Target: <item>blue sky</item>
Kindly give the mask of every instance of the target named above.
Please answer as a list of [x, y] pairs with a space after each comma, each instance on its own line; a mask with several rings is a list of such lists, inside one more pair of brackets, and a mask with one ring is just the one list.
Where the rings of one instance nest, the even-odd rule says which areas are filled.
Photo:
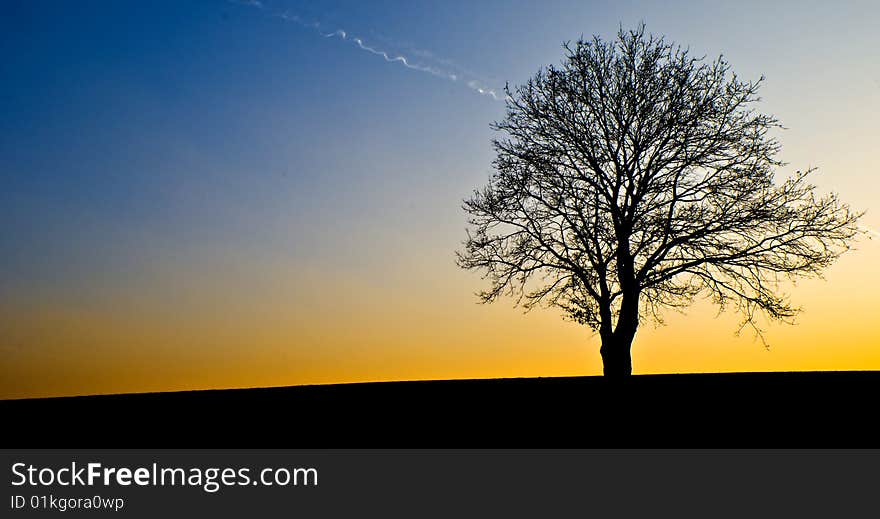
[[[2, 63], [0, 152], [6, 187], [2, 192], [4, 262], [20, 275], [43, 277], [36, 269], [91, 268], [91, 249], [109, 241], [189, 240], [227, 241], [228, 235], [272, 233], [272, 215], [300, 220], [315, 217], [328, 224], [347, 219], [377, 218], [394, 203], [453, 207], [488, 170], [488, 123], [502, 115], [502, 105], [457, 83], [387, 62], [337, 38], [323, 38], [316, 32], [273, 16], [285, 12], [319, 23], [322, 31], [343, 29], [375, 47], [447, 70], [471, 70], [487, 88], [500, 89], [505, 81], [521, 82], [540, 66], [560, 60], [560, 41], [594, 33], [611, 36], [619, 23], [630, 26], [643, 20], [654, 30], [709, 54], [725, 52], [744, 76], [769, 75], [767, 92], [794, 92], [824, 101], [829, 92], [813, 92], [810, 84], [836, 74], [826, 68], [843, 62], [848, 68], [835, 91], [845, 93], [852, 81], [861, 94], [870, 88], [880, 91], [875, 32], [868, 23], [879, 11], [868, 2], [849, 8], [802, 4], [689, 5], [684, 3], [582, 2], [265, 2], [263, 10], [235, 2], [35, 2], [8, 3], [2, 21]], [[818, 109], [805, 98], [790, 112]], [[411, 49], [431, 52], [434, 59], [423, 59]], [[776, 107], [791, 103], [777, 94]], [[452, 178], [453, 169], [469, 172]]]

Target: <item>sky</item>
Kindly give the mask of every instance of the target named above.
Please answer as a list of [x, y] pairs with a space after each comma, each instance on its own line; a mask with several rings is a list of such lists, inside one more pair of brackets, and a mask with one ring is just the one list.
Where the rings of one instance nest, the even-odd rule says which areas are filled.
[[[866, 213], [861, 223], [880, 229], [880, 128], [879, 4], [875, 2], [541, 2], [302, 2], [266, 1], [3, 2], [0, 26], [0, 398], [416, 379], [600, 375], [599, 339], [550, 308], [524, 313], [509, 300], [481, 306], [473, 294], [484, 286], [477, 274], [456, 268], [454, 254], [466, 235], [461, 202], [491, 174], [491, 123], [504, 115], [503, 86], [521, 84], [541, 67], [562, 60], [562, 42], [596, 34], [605, 38], [640, 23], [701, 55], [724, 55], [741, 78], [766, 77], [760, 110], [776, 115], [787, 128], [779, 133], [785, 172], [817, 166], [816, 184]], [[634, 373], [800, 370], [879, 369], [880, 237], [862, 240], [820, 279], [785, 288], [804, 309], [795, 326], [767, 325], [768, 349], [747, 332], [736, 337], [737, 319], [700, 302], [683, 314], [669, 313], [664, 327], [642, 326], [633, 346]]]

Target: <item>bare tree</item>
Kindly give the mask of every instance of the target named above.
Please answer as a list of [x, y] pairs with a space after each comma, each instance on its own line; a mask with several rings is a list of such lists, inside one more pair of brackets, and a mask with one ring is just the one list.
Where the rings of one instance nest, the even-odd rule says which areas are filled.
[[757, 315], [788, 322], [798, 311], [779, 290], [782, 280], [817, 275], [839, 257], [857, 233], [857, 215], [835, 195], [819, 196], [807, 179], [812, 170], [800, 171], [781, 182], [774, 181], [779, 143], [769, 134], [780, 122], [753, 109], [761, 81], [741, 81], [721, 56], [711, 63], [646, 32], [644, 24], [631, 32], [621, 29], [615, 42], [594, 38], [563, 45], [567, 55], [561, 65], [544, 68], [524, 85], [508, 90], [506, 117], [492, 127], [504, 135], [492, 142], [497, 154], [489, 184], [464, 202], [470, 227], [464, 249], [458, 253], [459, 266], [484, 272], [491, 286], [479, 296], [488, 303], [507, 293], [528, 309], [541, 303], [562, 308], [569, 317], [599, 333], [605, 376], [631, 375], [631, 345], [642, 317], [661, 320], [661, 309], [687, 306], [700, 294], [708, 296], [723, 309], [729, 306], [742, 313], [744, 326], [756, 327]]

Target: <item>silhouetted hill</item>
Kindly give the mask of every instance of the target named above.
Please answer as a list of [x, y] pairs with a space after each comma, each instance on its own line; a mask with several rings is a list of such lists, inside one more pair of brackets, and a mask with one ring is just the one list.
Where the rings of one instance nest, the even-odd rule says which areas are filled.
[[880, 393], [880, 372], [811, 372], [807, 373], [775, 373], [635, 376], [624, 383], [612, 383], [599, 377], [400, 382], [120, 395], [0, 401], [6, 447], [334, 447], [416, 447], [835, 447], [879, 447], [880, 439], [876, 418]]

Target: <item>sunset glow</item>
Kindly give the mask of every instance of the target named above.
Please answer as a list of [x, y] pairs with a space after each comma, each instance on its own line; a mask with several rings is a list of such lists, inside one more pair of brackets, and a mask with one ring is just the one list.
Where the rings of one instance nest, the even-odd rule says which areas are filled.
[[[503, 116], [504, 104], [475, 90], [498, 92], [562, 57], [560, 43], [585, 34], [613, 35], [619, 26], [645, 21], [649, 29], [711, 57], [723, 53], [740, 76], [766, 78], [761, 109], [778, 117], [788, 129], [779, 134], [785, 162], [779, 178], [815, 165], [820, 192], [833, 191], [864, 215], [864, 226], [880, 229], [880, 129], [880, 69], [877, 65], [879, 3], [854, 3], [852, 8], [754, 3], [755, 10], [731, 6], [689, 8], [685, 17], [672, 5], [653, 3], [489, 3], [411, 7], [405, 1], [372, 9], [354, 2], [333, 2], [324, 10], [281, 1], [270, 6], [363, 38], [360, 45], [387, 53], [384, 60], [339, 37], [329, 38], [250, 6], [220, 1], [139, 5], [108, 2], [87, 5], [19, 3], [2, 17], [0, 39], [7, 55], [0, 84], [0, 263], [0, 398], [422, 379], [601, 375], [598, 337], [549, 308], [524, 313], [509, 299], [481, 306], [474, 295], [484, 281], [454, 265], [454, 255], [465, 235], [461, 200], [491, 172], [490, 122]], [[869, 232], [820, 279], [782, 287], [803, 310], [795, 325], [767, 324], [767, 348], [747, 328], [737, 337], [738, 318], [700, 302], [682, 314], [667, 313], [665, 326], [642, 325], [633, 345], [634, 373], [880, 369], [880, 240]], [[444, 67], [444, 78], [414, 67]], [[407, 55], [406, 67], [387, 58]]]

